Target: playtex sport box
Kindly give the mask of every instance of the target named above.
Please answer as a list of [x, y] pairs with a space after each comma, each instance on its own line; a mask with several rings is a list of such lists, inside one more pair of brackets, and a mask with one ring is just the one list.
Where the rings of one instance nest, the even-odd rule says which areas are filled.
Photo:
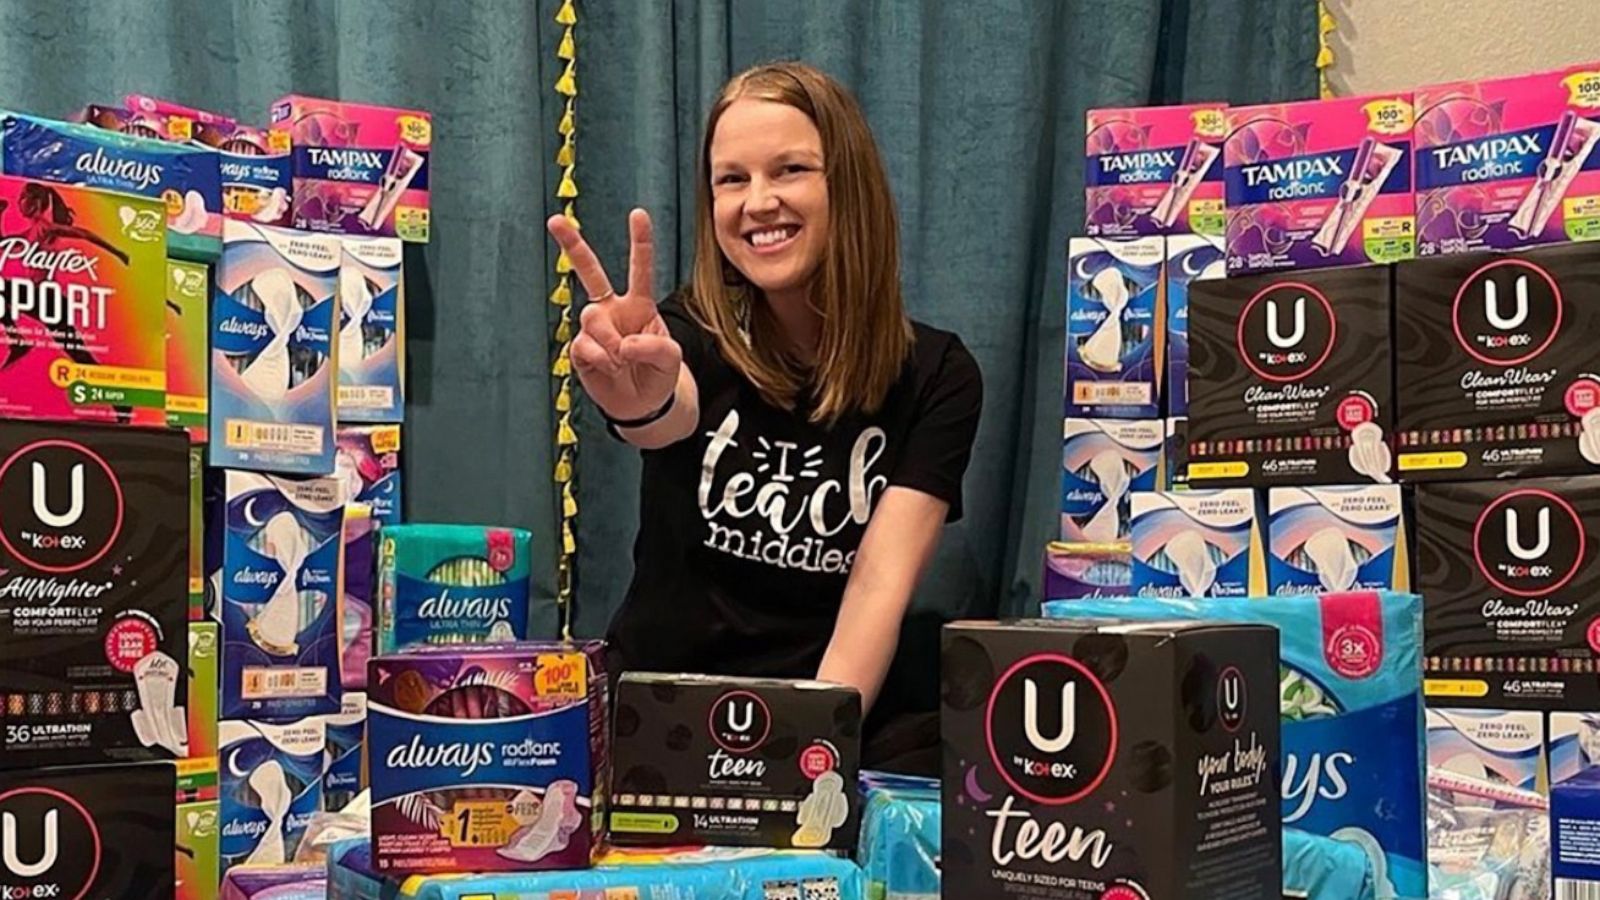
[[1166, 255], [1164, 273], [1166, 345], [1165, 388], [1167, 416], [1181, 418], [1188, 415], [1189, 315], [1189, 287], [1193, 281], [1224, 277], [1225, 265], [1223, 245], [1220, 238], [1195, 235], [1171, 235], [1165, 241]]
[[1177, 106], [1088, 110], [1086, 124], [1085, 195], [1086, 233], [1094, 237], [1129, 237], [1152, 234], [1195, 233], [1220, 236], [1224, 229], [1221, 144], [1226, 132], [1225, 105], [1217, 102]]
[[1159, 236], [1125, 241], [1074, 238], [1069, 241], [1066, 353], [1065, 364], [1065, 416], [1072, 417], [1156, 418], [1160, 414], [1159, 393], [1164, 340], [1159, 305], [1164, 246]]
[[164, 208], [169, 249], [174, 256], [201, 261], [214, 261], [220, 251], [222, 233], [221, 192], [217, 153], [208, 148], [131, 136], [90, 126], [10, 113], [0, 114], [0, 167], [5, 174], [49, 182], [77, 185], [157, 200]]
[[404, 295], [402, 283], [402, 242], [392, 238], [342, 238], [343, 258], [340, 271], [339, 364], [338, 413], [341, 422], [401, 422], [404, 417]]
[[851, 849], [858, 840], [860, 803], [856, 788], [861, 728], [861, 700], [855, 689], [820, 682], [625, 672], [617, 687], [610, 838], [617, 846], [679, 846], [695, 844], [817, 849]]
[[1416, 495], [1417, 559], [1415, 585], [1426, 601], [1428, 695], [1442, 705], [1499, 709], [1583, 710], [1600, 708], [1600, 570], [1593, 559], [1600, 548], [1600, 477], [1418, 485]]
[[330, 478], [301, 480], [228, 470], [211, 479], [206, 568], [213, 579], [222, 634], [221, 715], [225, 718], [286, 718], [339, 712], [341, 692], [341, 594], [344, 505], [342, 483]]
[[431, 116], [428, 112], [289, 95], [272, 104], [271, 125], [289, 130], [293, 146], [294, 227], [341, 234], [397, 237], [410, 242], [427, 243], [429, 236], [429, 158], [431, 147]]
[[1245, 488], [1170, 493], [1140, 492], [1133, 495], [1131, 534], [1131, 593], [1138, 596], [1215, 597], [1260, 595], [1265, 587], [1265, 554], [1256, 493]]
[[944, 626], [942, 655], [943, 831], [941, 866], [943, 896], [967, 898], [1146, 898], [1164, 900], [1276, 896], [1281, 884], [1281, 832], [1278, 809], [1279, 726], [1276, 707], [1279, 638], [1269, 627], [1176, 621], [1144, 624], [1106, 618], [1071, 621], [959, 622]]
[[1371, 590], [1409, 590], [1410, 565], [1400, 485], [1391, 484], [1350, 487], [1304, 488], [1273, 488], [1267, 502], [1268, 592], [1273, 595]]
[[1153, 490], [1160, 486], [1160, 468], [1166, 427], [1162, 420], [1100, 420], [1068, 419], [1064, 423], [1061, 500], [1061, 540], [1068, 542], [1112, 542], [1128, 538], [1129, 497], [1132, 492]]
[[1600, 167], [1593, 152], [1600, 139], [1600, 62], [1508, 78], [1448, 83], [1416, 90], [1416, 172], [1419, 255], [1428, 256], [1486, 249], [1510, 249], [1543, 243], [1600, 238]]
[[[1333, 851], [1353, 849], [1367, 858], [1374, 893], [1312, 893], [1313, 897], [1427, 898], [1422, 675], [1422, 600], [1415, 595], [1380, 592], [1254, 598], [1085, 600], [1046, 604], [1046, 616], [1072, 618], [1122, 617], [1164, 623], [1181, 617], [1220, 623], [1256, 623], [1277, 629], [1282, 644], [1278, 684], [1247, 696], [1278, 704], [1282, 727], [1281, 809], [1286, 842], [1297, 833], [1315, 838], [1308, 842], [1297, 836], [1293, 846], [1316, 856], [1297, 859], [1294, 869], [1297, 884], [1309, 876], [1312, 858], [1328, 864], [1337, 858]], [[1144, 691], [1138, 702], [1178, 693], [1172, 687]], [[945, 874], [949, 878], [951, 850], [945, 847]]]
[[187, 631], [186, 552], [187, 442], [179, 432], [5, 422], [0, 424], [0, 661], [4, 730], [3, 755], [6, 767], [170, 758], [184, 755], [187, 742], [184, 708]]
[[1571, 244], [1508, 254], [1475, 254], [1420, 261], [1396, 268], [1396, 381], [1404, 387], [1397, 414], [1398, 467], [1407, 480], [1460, 480], [1600, 472], [1600, 342], [1594, 339], [1600, 332], [1600, 244]]
[[1195, 487], [1215, 487], [1386, 483], [1391, 480], [1394, 376], [1391, 370], [1390, 269], [1376, 266], [1194, 282], [1189, 293], [1189, 483]]
[[466, 525], [405, 524], [380, 528], [377, 567], [378, 613], [376, 644], [378, 653], [392, 653], [413, 647], [434, 644], [490, 643], [525, 640], [530, 636], [530, 592], [531, 534], [525, 530]]
[[174, 821], [175, 771], [170, 763], [141, 764], [12, 771], [0, 770], [0, 818], [4, 823], [4, 891], [6, 897], [106, 900], [172, 900], [175, 888]]
[[165, 424], [165, 352], [161, 310], [166, 271], [166, 240], [159, 205], [139, 198], [106, 194], [73, 187], [0, 176], [0, 348], [4, 353], [5, 378], [0, 383], [0, 417], [75, 420], [154, 426]]
[[371, 506], [373, 519], [385, 526], [399, 524], [402, 512], [400, 455], [401, 447], [401, 430], [399, 425], [341, 425], [336, 432], [335, 476], [345, 482], [348, 499]]
[[372, 801], [372, 859], [376, 872], [386, 874], [586, 868], [604, 836], [605, 715], [608, 689], [599, 642], [506, 644], [479, 648], [428, 647], [370, 662], [367, 748]]
[[1346, 98], [1231, 108], [1227, 111], [1228, 135], [1224, 148], [1228, 270], [1230, 274], [1402, 261], [1416, 256], [1415, 213], [1411, 155], [1413, 112], [1409, 94]]
[[334, 469], [336, 354], [338, 347], [333, 338], [342, 250], [335, 238], [249, 224], [229, 219], [224, 226], [224, 254], [218, 266], [212, 314], [211, 417], [211, 465], [305, 475], [329, 474]]

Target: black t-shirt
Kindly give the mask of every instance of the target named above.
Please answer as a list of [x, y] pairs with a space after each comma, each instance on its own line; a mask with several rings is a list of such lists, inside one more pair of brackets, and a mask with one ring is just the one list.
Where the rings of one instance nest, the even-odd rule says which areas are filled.
[[643, 453], [640, 528], [635, 547], [635, 573], [624, 604], [614, 616], [608, 637], [616, 663], [630, 669], [799, 678], [814, 677], [833, 631], [851, 566], [872, 510], [889, 485], [913, 488], [948, 502], [950, 522], [962, 516], [962, 485], [980, 413], [982, 389], [978, 365], [956, 335], [914, 323], [914, 346], [903, 370], [876, 415], [849, 414], [831, 427], [812, 424], [803, 411], [788, 412], [766, 403], [752, 385], [724, 360], [715, 342], [674, 295], [659, 309], [697, 383], [701, 418], [696, 433], [672, 446]]

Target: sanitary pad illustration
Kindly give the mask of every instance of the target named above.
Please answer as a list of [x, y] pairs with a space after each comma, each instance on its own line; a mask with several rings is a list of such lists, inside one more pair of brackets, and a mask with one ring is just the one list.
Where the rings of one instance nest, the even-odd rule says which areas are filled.
[[1205, 103], [1180, 106], [1094, 109], [1087, 113], [1085, 170], [1086, 234], [1095, 237], [1128, 237], [1151, 234], [1195, 233], [1220, 236], [1224, 230], [1221, 145], [1226, 129], [1223, 103]]
[[1159, 413], [1159, 385], [1165, 336], [1160, 318], [1159, 296], [1164, 244], [1158, 236], [1125, 241], [1074, 238], [1069, 241], [1065, 394], [1065, 415], [1128, 418], [1155, 418]]
[[1416, 255], [1415, 209], [1411, 175], [1412, 107], [1409, 94], [1359, 97], [1230, 108], [1227, 112], [1228, 136], [1224, 146], [1228, 272], [1238, 273], [1401, 261]]
[[222, 715], [229, 718], [255, 716], [278, 718], [338, 712], [341, 693], [340, 600], [344, 507], [342, 484], [332, 479], [297, 480], [230, 470], [219, 477], [221, 496], [214, 495], [207, 565], [219, 584], [223, 646]]
[[290, 138], [287, 131], [279, 129], [261, 129], [229, 122], [195, 123], [192, 137], [196, 143], [215, 149], [219, 155], [224, 215], [228, 217], [265, 225], [292, 226], [292, 163]]
[[431, 647], [371, 661], [369, 677], [368, 744], [372, 798], [373, 867], [382, 874], [586, 868], [604, 833], [600, 778], [607, 769], [603, 732], [607, 689], [599, 642], [576, 644], [512, 644], [481, 648]]
[[169, 250], [174, 256], [205, 262], [215, 260], [221, 248], [221, 189], [217, 154], [208, 148], [123, 134], [84, 124], [62, 122], [8, 112], [0, 116], [0, 168], [8, 175], [130, 194], [161, 202], [165, 207]]
[[352, 235], [388, 236], [426, 244], [429, 234], [429, 157], [431, 146], [431, 116], [427, 112], [289, 95], [272, 104], [271, 124], [289, 131], [293, 144], [295, 228]]
[[336, 239], [229, 220], [224, 225], [225, 248], [218, 272], [212, 315], [212, 368], [211, 465], [296, 474], [327, 474], [334, 469], [336, 341], [333, 336], [341, 250]]
[[344, 254], [340, 272], [339, 361], [338, 411], [341, 422], [401, 422], [404, 416], [405, 326], [401, 241], [393, 238], [346, 238], [341, 239]]
[[1069, 419], [1064, 422], [1061, 503], [1061, 539], [1066, 542], [1105, 543], [1128, 539], [1129, 497], [1133, 491], [1156, 489], [1160, 483], [1160, 465], [1164, 440], [1164, 423], [1160, 420], [1133, 421]]
[[399, 524], [402, 512], [401, 471], [400, 464], [401, 430], [399, 425], [351, 425], [338, 427], [335, 466], [335, 476], [345, 483], [348, 496], [355, 501], [371, 505], [373, 518], [384, 526]]
[[322, 717], [311, 717], [297, 721], [277, 724], [257, 721], [225, 721], [219, 724], [219, 761], [221, 784], [221, 851], [223, 867], [280, 865], [291, 860], [312, 816], [322, 808], [326, 728]]
[[1422, 605], [1416, 595], [1379, 592], [1252, 598], [1082, 600], [1045, 604], [1046, 617], [1077, 618], [1118, 617], [1157, 621], [1186, 619], [1267, 624], [1279, 630], [1281, 658], [1279, 693], [1283, 748], [1282, 821], [1284, 827], [1345, 842], [1361, 850], [1370, 862], [1374, 898], [1393, 900], [1428, 897], [1425, 852], [1424, 736], [1422, 685]]
[[1270, 594], [1342, 592], [1352, 590], [1408, 590], [1410, 563], [1407, 552], [1400, 485], [1389, 484], [1353, 487], [1306, 488], [1273, 488], [1268, 495], [1268, 589]]
[[1265, 583], [1265, 553], [1254, 492], [1245, 488], [1174, 493], [1136, 492], [1131, 500], [1132, 593], [1139, 596], [1190, 597], [1259, 596]]
[[1600, 169], [1593, 156], [1600, 132], [1600, 63], [1594, 63], [1507, 78], [1454, 82], [1416, 90], [1416, 167], [1419, 255], [1428, 256], [1486, 249], [1511, 249], [1544, 243], [1600, 238], [1600, 207], [1594, 200], [1600, 189]]
[[379, 534], [377, 651], [386, 654], [425, 644], [489, 643], [528, 639], [530, 632], [530, 595], [531, 535], [525, 530], [463, 525], [406, 524], [382, 528]]

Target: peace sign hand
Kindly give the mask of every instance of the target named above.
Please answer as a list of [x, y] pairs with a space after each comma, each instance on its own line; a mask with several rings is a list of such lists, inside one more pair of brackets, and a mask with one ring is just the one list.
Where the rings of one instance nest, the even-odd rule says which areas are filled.
[[651, 222], [646, 211], [637, 208], [629, 214], [630, 260], [628, 291], [618, 296], [596, 255], [571, 222], [562, 215], [551, 216], [546, 225], [550, 233], [567, 254], [590, 300], [580, 315], [580, 331], [571, 344], [570, 357], [585, 391], [610, 418], [623, 421], [647, 417], [665, 404], [676, 388], [682, 363], [682, 349], [672, 337], [658, 311], [652, 288], [653, 250]]

